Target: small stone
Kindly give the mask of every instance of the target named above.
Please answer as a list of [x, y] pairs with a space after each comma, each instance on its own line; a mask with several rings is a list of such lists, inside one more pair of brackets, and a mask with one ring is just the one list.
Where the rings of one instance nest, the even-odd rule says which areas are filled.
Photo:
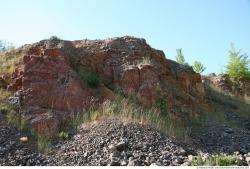
[[120, 162], [119, 161], [121, 160], [117, 159], [112, 159], [110, 165], [111, 166], [120, 166]]
[[230, 134], [234, 132], [233, 129], [229, 128], [226, 128], [225, 131], [226, 133]]
[[190, 166], [192, 164], [188, 161], [186, 163], [185, 161], [182, 165], [181, 163], [181, 166]]
[[129, 166], [134, 166], [135, 164], [133, 157], [129, 157], [128, 167]]
[[247, 157], [245, 158], [248, 165], [250, 165], [250, 157]]
[[148, 157], [147, 156], [144, 162], [145, 165], [149, 166], [150, 164], [150, 158]]
[[28, 142], [28, 137], [22, 137], [21, 136], [20, 141], [24, 143]]
[[191, 161], [189, 162], [193, 161], [194, 157], [193, 155], [188, 155], [188, 161]]
[[121, 166], [127, 166], [128, 162], [127, 164], [127, 160], [122, 160], [121, 162]]
[[182, 148], [181, 147], [179, 154], [184, 156], [187, 155], [187, 152]]
[[112, 144], [109, 146], [110, 151], [112, 152], [113, 151], [117, 151], [115, 150], [119, 151], [123, 151], [125, 148], [125, 141], [122, 141], [117, 144], [116, 145]]
[[123, 141], [119, 142], [116, 146], [116, 149], [119, 151], [123, 151], [125, 149], [125, 145], [126, 145], [125, 141]]
[[234, 152], [235, 155], [239, 155], [240, 154], [239, 151]]
[[88, 155], [88, 152], [85, 152], [83, 156], [85, 159]]
[[248, 153], [245, 148], [242, 148], [239, 150], [240, 154], [244, 154]]

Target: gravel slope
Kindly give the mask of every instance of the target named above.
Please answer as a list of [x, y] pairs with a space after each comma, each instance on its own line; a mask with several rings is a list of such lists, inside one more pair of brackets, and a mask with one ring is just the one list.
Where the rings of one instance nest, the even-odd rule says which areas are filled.
[[137, 123], [130, 122], [125, 124], [116, 119], [107, 119], [102, 121], [97, 125], [92, 124], [88, 129], [81, 128], [77, 135], [74, 136], [71, 140], [57, 144], [54, 150], [56, 153], [55, 157], [58, 165], [155, 165], [180, 165], [188, 160], [188, 156], [192, 151], [188, 151], [184, 148], [178, 145], [168, 137], [166, 137], [156, 130], [148, 126], [144, 126]]
[[[97, 123], [91, 123], [86, 126], [81, 126], [76, 134], [71, 134], [69, 139], [65, 141], [58, 141], [53, 143], [51, 147], [51, 151], [46, 155], [37, 152], [35, 143], [30, 138], [27, 144], [19, 141], [20, 137], [25, 135], [6, 123], [0, 112], [0, 166], [5, 165], [52, 165], [89, 165], [93, 166], [120, 165], [124, 166], [131, 165], [147, 166], [148, 165], [162, 165], [167, 166], [190, 165], [190, 161], [197, 152], [198, 149], [204, 148], [204, 152], [210, 152], [206, 150], [212, 150], [216, 152], [224, 147], [230, 147], [231, 141], [232, 141], [231, 137], [235, 138], [235, 134], [243, 134], [234, 130], [230, 130], [228, 127], [220, 128], [211, 128], [211, 126], [194, 138], [194, 145], [189, 147], [179, 144], [171, 138], [164, 135], [152, 127], [133, 122], [124, 123], [117, 119], [108, 119], [102, 120]], [[250, 154], [246, 152], [240, 152], [238, 156], [240, 160], [239, 165], [247, 165], [247, 159], [250, 160]], [[248, 147], [248, 143], [244, 142], [249, 140], [249, 135], [244, 135], [244, 139], [239, 142]], [[222, 132], [227, 133], [225, 136], [229, 139], [220, 139]], [[208, 154], [203, 153], [204, 158], [208, 157]], [[191, 148], [196, 147], [197, 149]]]

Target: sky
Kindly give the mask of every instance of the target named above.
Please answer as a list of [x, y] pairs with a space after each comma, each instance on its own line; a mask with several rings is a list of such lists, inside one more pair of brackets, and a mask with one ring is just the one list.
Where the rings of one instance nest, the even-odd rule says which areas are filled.
[[250, 0], [0, 0], [0, 39], [12, 42], [17, 46], [29, 43], [36, 42], [49, 37], [55, 35], [62, 39], [71, 40], [86, 39], [101, 39], [128, 35], [146, 39], [147, 43], [152, 47], [158, 49], [163, 50], [167, 58], [175, 60], [176, 50], [181, 47], [186, 60], [191, 66], [195, 60], [202, 62], [207, 69], [204, 74], [213, 73], [221, 73], [228, 60], [228, 51], [230, 48], [230, 42], [234, 43], [236, 48], [242, 50], [242, 53], [247, 53], [250, 57]]

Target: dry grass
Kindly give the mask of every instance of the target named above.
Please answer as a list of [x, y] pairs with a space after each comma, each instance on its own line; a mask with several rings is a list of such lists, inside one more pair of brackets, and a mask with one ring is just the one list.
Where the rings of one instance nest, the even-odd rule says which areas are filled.
[[0, 87], [0, 103], [4, 103], [9, 96], [11, 96], [11, 92], [7, 91], [8, 90], [2, 89]]
[[197, 158], [192, 161], [191, 164], [193, 166], [233, 166], [237, 165], [237, 159], [235, 155], [231, 155], [227, 156], [222, 154], [219, 154], [213, 155], [205, 159], [205, 157], [204, 159], [200, 153]]
[[11, 75], [17, 67], [23, 69], [23, 59], [24, 53], [22, 52], [17, 52], [14, 50], [12, 51], [7, 52], [3, 53], [0, 53], [0, 75], [7, 75], [7, 77]]
[[163, 132], [169, 136], [174, 137], [183, 141], [184, 142], [190, 142], [189, 134], [190, 130], [189, 130], [182, 124], [181, 123], [171, 119], [171, 117], [164, 115], [162, 115], [161, 111], [156, 108], [146, 109], [145, 109], [141, 107], [133, 101], [117, 95], [114, 101], [107, 100], [103, 103], [100, 105], [96, 106], [92, 106], [88, 111], [84, 113], [82, 121], [84, 125], [85, 124], [89, 122], [96, 121], [97, 121], [103, 118], [114, 117], [121, 119], [124, 123], [131, 122], [131, 121], [138, 122], [141, 124], [148, 124], [154, 127]]
[[248, 118], [250, 118], [250, 104], [249, 100], [241, 98], [239, 98], [224, 92], [218, 88], [214, 86], [211, 85], [210, 88], [209, 93], [210, 99], [213, 103], [214, 107], [216, 108], [216, 112], [220, 113], [231, 112], [233, 112], [232, 111], [237, 113], [241, 116]]

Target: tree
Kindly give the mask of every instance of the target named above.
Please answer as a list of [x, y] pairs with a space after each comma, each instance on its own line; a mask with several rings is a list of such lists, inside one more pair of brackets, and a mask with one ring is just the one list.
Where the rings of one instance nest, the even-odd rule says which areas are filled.
[[176, 57], [176, 62], [178, 62], [180, 64], [185, 64], [185, 59], [183, 53], [182, 54], [182, 49], [180, 48], [181, 49], [176, 49], [177, 54]]
[[241, 50], [236, 50], [234, 45], [235, 44], [231, 43], [231, 48], [229, 51], [229, 60], [227, 65], [226, 66], [226, 72], [232, 79], [236, 81], [240, 81], [250, 77], [249, 65], [250, 61], [247, 54], [241, 54]]
[[205, 67], [204, 67], [202, 63], [198, 61], [195, 61], [192, 67], [193, 67], [193, 69], [196, 73], [200, 73], [205, 72], [203, 71], [207, 68]]

